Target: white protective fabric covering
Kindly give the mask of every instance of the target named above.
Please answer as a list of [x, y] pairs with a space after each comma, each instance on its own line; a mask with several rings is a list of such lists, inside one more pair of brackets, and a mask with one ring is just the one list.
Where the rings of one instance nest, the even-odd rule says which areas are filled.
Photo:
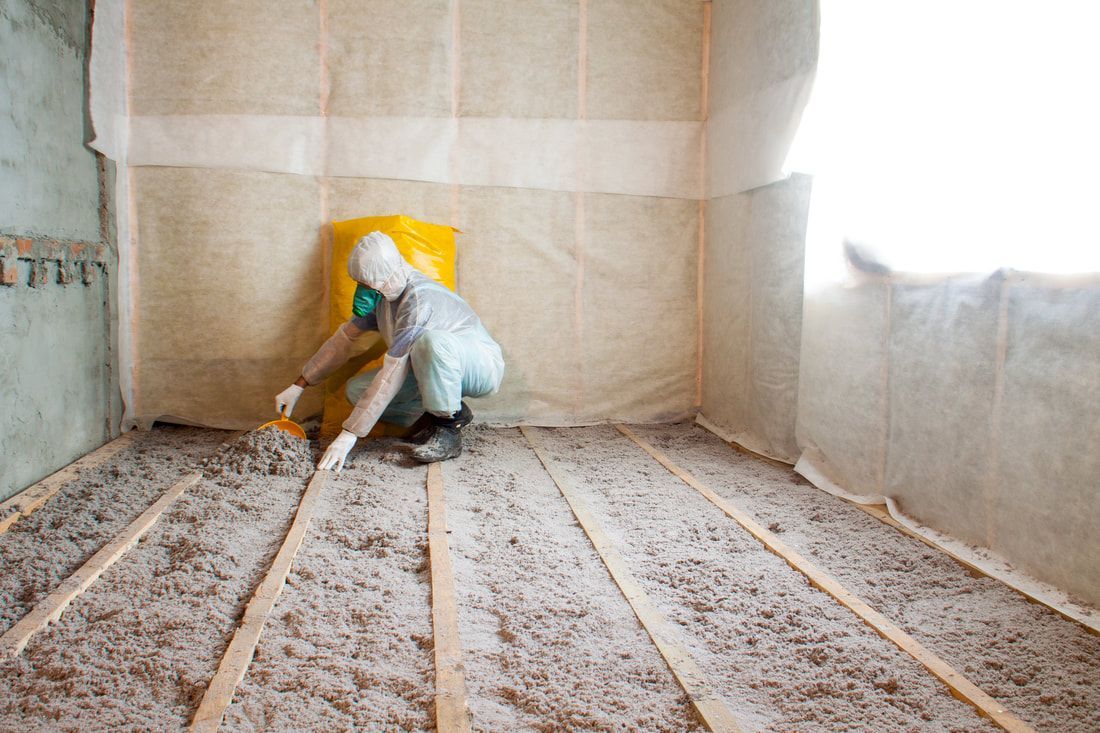
[[806, 215], [811, 195], [811, 179], [801, 175], [785, 181], [783, 164], [816, 72], [818, 26], [816, 3], [805, 0], [718, 0], [712, 5], [707, 166], [709, 182], [703, 276], [702, 414], [708, 425], [724, 436], [764, 455], [793, 463], [800, 453], [794, 432], [797, 403]]
[[[701, 239], [703, 2], [649, 3], [607, 0], [580, 12], [580, 4], [478, 0], [380, 0], [376, 2], [287, 0], [275, 14], [265, 0], [187, 4], [131, 0], [128, 7], [129, 156], [135, 242], [132, 341], [134, 385], [129, 415], [140, 424], [169, 419], [227, 428], [246, 428], [270, 418], [270, 401], [325, 339], [328, 221], [394, 213], [458, 227], [458, 289], [500, 343], [509, 367], [500, 393], [474, 404], [478, 417], [498, 423], [584, 424], [612, 419], [657, 422], [690, 414], [695, 402], [698, 351], [697, 260]], [[318, 390], [308, 390], [297, 409], [303, 417], [319, 409]], [[101, 16], [123, 8], [122, 0], [99, 0], [94, 35]], [[257, 258], [277, 277], [255, 277]]]
[[[804, 450], [797, 469], [818, 485], [862, 503], [889, 503], [895, 516], [923, 532], [956, 539], [953, 549], [1012, 583], [1030, 585], [1051, 602], [1096, 627], [1100, 616], [1073, 598], [1096, 604], [1100, 599], [1100, 570], [1095, 562], [1100, 523], [1095, 496], [1100, 463], [1095, 446], [1100, 444], [1100, 375], [1100, 278], [1070, 278], [1003, 272], [988, 276], [960, 276], [934, 282], [909, 282], [898, 276], [869, 279], [859, 284], [840, 284], [805, 292], [797, 437]], [[1011, 570], [1010, 565], [1071, 595], [1032, 583]]]
[[[1098, 13], [1089, 3], [1053, 2], [1038, 17], [1025, 3], [931, 3], [915, 16], [887, 3], [823, 2], [819, 78], [791, 164], [816, 174], [807, 241], [797, 432], [801, 470], [861, 501], [884, 502], [912, 525], [932, 528], [961, 542], [960, 552], [999, 566], [1001, 557], [1019, 569], [1092, 604], [1100, 604], [1100, 505], [1094, 497], [1100, 476], [1100, 329], [1100, 247], [1100, 226], [1088, 212], [1100, 193], [1093, 170], [1100, 165], [1100, 103], [1083, 89], [1094, 86], [1100, 51], [1087, 39]], [[1059, 276], [1000, 269], [998, 265], [1090, 274]], [[1073, 599], [1047, 589], [1063, 608], [1074, 609]], [[1078, 606], [1072, 612], [1095, 623], [1100, 617]], [[932, 59], [917, 60], [930, 43], [938, 50]], [[1043, 53], [1019, 55], [1023, 40]]]
[[328, 338], [302, 368], [302, 375], [309, 385], [319, 385], [350, 358], [356, 340], [361, 334], [351, 323], [344, 323]]
[[[737, 132], [721, 120], [754, 116], [754, 97], [746, 94], [729, 102], [746, 110], [712, 115], [708, 130], [712, 187], [708, 203], [704, 299], [703, 420], [718, 433], [759, 452], [791, 462], [817, 486], [860, 503], [886, 503], [896, 519], [1006, 581], [1099, 629], [1100, 615], [1087, 604], [1100, 604], [1100, 513], [1095, 495], [1100, 469], [1100, 402], [1100, 292], [1096, 275], [1053, 276], [1003, 270], [951, 276], [925, 271], [912, 258], [933, 250], [947, 251], [962, 265], [980, 266], [963, 232], [977, 237], [1006, 222], [994, 208], [937, 238], [937, 225], [990, 200], [984, 170], [957, 170], [957, 161], [921, 142], [921, 166], [939, 175], [915, 195], [905, 167], [859, 174], [857, 190], [886, 201], [890, 217], [863, 218], [885, 210], [852, 198], [822, 169], [811, 183], [803, 176], [729, 196], [713, 185], [717, 167], [730, 164], [720, 151]], [[800, 57], [805, 65], [811, 3], [757, 3], [718, 0], [714, 5], [711, 88], [767, 88], [772, 80], [790, 77]], [[1072, 236], [1094, 236], [1096, 223], [1081, 222], [1098, 195], [1091, 172], [1082, 179], [1062, 172], [1070, 190], [1039, 178], [1013, 183], [1013, 220], [1034, 212], [1029, 202], [1057, 200], [1067, 215], [1050, 214], [1049, 229], [1031, 238], [1030, 263], [1067, 248], [1094, 255], [1097, 251], [1064, 239], [1066, 221], [1076, 221]], [[835, 107], [847, 142], [885, 138], [873, 156], [861, 156], [838, 143], [823, 147], [852, 175], [851, 161], [894, 164], [888, 153], [894, 130], [881, 119], [907, 109], [879, 106], [882, 94], [854, 94], [857, 103]], [[890, 48], [915, 43], [926, 49], [937, 28], [948, 29], [977, 57], [987, 33], [940, 22], [945, 16], [970, 16], [976, 6], [920, 15], [921, 32], [892, 41], [888, 34], [862, 34], [885, 47], [871, 73], [883, 77], [887, 94], [898, 94], [884, 68]], [[1093, 63], [1036, 76], [1044, 100], [1057, 88], [1070, 105], [1088, 104], [1083, 82], [1065, 96], [1065, 78], [1093, 73]], [[1057, 135], [1079, 129], [1085, 113], [1052, 119], [1069, 125], [1042, 138], [1054, 153], [1069, 143]], [[863, 236], [855, 241], [870, 261], [852, 266], [843, 255], [846, 223]], [[1095, 45], [1075, 44], [1046, 58], [1060, 64], [1072, 53], [1092, 53]], [[900, 233], [905, 247], [891, 249], [889, 222], [913, 222]], [[875, 256], [921, 274], [903, 274], [876, 267]], [[999, 4], [987, 18], [1024, 10], [1024, 4]], [[899, 4], [871, 3], [869, 14], [898, 12]], [[776, 126], [775, 144], [789, 142], [786, 123]], [[802, 293], [801, 313], [791, 313], [792, 290]], [[1052, 18], [1085, 5], [1059, 3]], [[860, 3], [835, 3], [858, 16]], [[829, 28], [829, 2], [822, 9], [822, 26]], [[895, 181], [905, 194], [889, 197]], [[1016, 55], [1012, 68], [1031, 57]], [[1051, 165], [1079, 160], [1063, 156]], [[817, 75], [829, 73], [824, 58]], [[1085, 137], [1083, 152], [1097, 139]], [[1036, 39], [1048, 33], [1037, 24]]]
[[123, 413], [120, 428], [125, 432], [135, 425], [134, 350], [132, 283], [134, 276], [131, 247], [132, 235], [132, 198], [131, 179], [128, 167], [129, 121], [125, 3], [120, 0], [107, 0], [96, 4], [94, 11], [94, 22], [89, 59], [89, 115], [93, 130], [93, 139], [87, 144], [116, 164], [113, 204], [115, 209], [116, 243], [119, 260], [117, 268], [115, 310], [118, 321], [118, 343], [119, 387], [123, 403]]
[[712, 4], [707, 137], [707, 197], [713, 199], [745, 192], [786, 178], [786, 158], [814, 84], [817, 60], [818, 22], [817, 3], [810, 0], [717, 0]]
[[307, 175], [397, 179], [468, 185], [514, 187], [697, 199], [702, 196], [700, 142], [704, 125], [695, 121], [550, 120], [475, 118], [456, 119], [407, 117], [357, 119], [287, 115], [144, 115], [131, 118], [130, 164], [137, 166], [175, 166], [248, 170]]
[[343, 424], [343, 429], [359, 437], [365, 437], [378, 421], [388, 405], [400, 389], [410, 371], [410, 358], [408, 354], [398, 357], [386, 354], [381, 368], [366, 391], [357, 402], [351, 414]]

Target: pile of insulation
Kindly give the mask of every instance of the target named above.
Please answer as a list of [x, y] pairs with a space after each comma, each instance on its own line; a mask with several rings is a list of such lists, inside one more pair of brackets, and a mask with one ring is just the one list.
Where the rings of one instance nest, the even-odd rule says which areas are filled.
[[258, 475], [300, 477], [308, 477], [314, 471], [314, 461], [310, 442], [276, 429], [270, 428], [246, 433], [226, 446], [207, 461], [204, 470], [205, 477], [214, 479]]

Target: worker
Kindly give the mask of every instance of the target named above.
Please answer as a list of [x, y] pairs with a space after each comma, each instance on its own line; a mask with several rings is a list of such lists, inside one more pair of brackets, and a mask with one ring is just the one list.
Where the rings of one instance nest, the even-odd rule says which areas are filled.
[[498, 391], [504, 372], [503, 354], [472, 309], [461, 297], [416, 270], [404, 260], [389, 235], [375, 231], [360, 239], [348, 258], [348, 273], [357, 283], [351, 320], [342, 324], [310, 359], [295, 382], [275, 397], [276, 410], [289, 416], [306, 386], [318, 384], [348, 360], [355, 340], [369, 332], [379, 332], [388, 348], [381, 368], [349, 379], [344, 393], [355, 408], [319, 462], [317, 468], [341, 470], [356, 439], [366, 436], [380, 418], [408, 427], [426, 412], [430, 423], [408, 440], [416, 446], [411, 455], [423, 464], [449, 459], [461, 454], [461, 429], [472, 420], [472, 412], [461, 398], [484, 396]]

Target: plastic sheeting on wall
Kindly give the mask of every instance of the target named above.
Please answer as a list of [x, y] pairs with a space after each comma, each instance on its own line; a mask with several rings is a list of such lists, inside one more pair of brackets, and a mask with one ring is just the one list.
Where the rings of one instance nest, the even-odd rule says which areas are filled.
[[784, 179], [786, 158], [812, 90], [818, 55], [818, 4], [812, 0], [716, 0], [712, 3], [709, 85], [709, 104], [707, 128], [707, 161], [708, 197], [715, 198], [743, 192]]
[[[889, 503], [894, 511], [924, 532], [929, 527], [962, 541], [957, 550], [983, 565], [999, 565], [998, 554], [1023, 571], [1094, 604], [1100, 602], [1100, 571], [1095, 562], [1100, 523], [1094, 496], [1100, 461], [1094, 447], [1100, 443], [1100, 330], [1100, 277], [1064, 278], [1001, 271], [991, 276], [961, 276], [932, 282], [873, 276], [853, 285], [838, 284], [805, 292], [797, 439], [805, 451], [796, 468], [820, 485], [862, 503]], [[1095, 612], [1073, 608], [1074, 600], [1048, 588], [1043, 593], [1078, 616], [1100, 622]]]
[[[271, 397], [293, 380], [325, 336], [323, 264], [318, 180], [307, 177], [246, 172], [176, 168], [143, 168], [134, 170], [135, 206], [138, 213], [134, 302], [136, 348], [134, 415], [145, 424], [161, 418], [219, 427], [250, 428], [271, 418]], [[298, 410], [304, 416], [319, 408], [319, 395], [305, 395]]]
[[[575, 194], [521, 189], [451, 188], [435, 184], [359, 179], [324, 180], [292, 175], [194, 169], [136, 168], [137, 203], [141, 210], [138, 302], [138, 416], [163, 417], [221, 427], [250, 427], [268, 417], [271, 395], [292, 379], [325, 336], [323, 264], [319, 196], [324, 185], [333, 216], [355, 215], [364, 207], [409, 205], [411, 209], [445, 217], [456, 194], [462, 240], [458, 259], [460, 291], [502, 346], [508, 367], [501, 393], [475, 402], [478, 418], [500, 423], [581, 424], [609, 420], [661, 421], [685, 416], [694, 402], [696, 251], [699, 235], [697, 201], [588, 194], [578, 203]], [[299, 409], [303, 416], [320, 408], [307, 392]], [[590, 244], [581, 273], [576, 260], [578, 242]], [[268, 274], [259, 280], [251, 268], [262, 261]], [[651, 356], [657, 343], [663, 352], [659, 360]], [[247, 314], [247, 318], [225, 318], [224, 313]]]
[[132, 300], [132, 199], [131, 178], [127, 163], [129, 128], [128, 86], [125, 3], [120, 0], [102, 0], [95, 8], [88, 73], [88, 103], [94, 138], [87, 145], [116, 163], [114, 182], [115, 238], [119, 261], [114, 280], [114, 304], [117, 321], [119, 385], [123, 406], [120, 430], [129, 430], [135, 423], [134, 407], [135, 395], [133, 376], [135, 346], [133, 342]]
[[[741, 132], [722, 121], [762, 119], [752, 90], [767, 90], [811, 67], [812, 2], [749, 3], [715, 0], [711, 72], [715, 110], [708, 127], [711, 198], [708, 202], [704, 295], [703, 414], [711, 429], [756, 451], [791, 462], [817, 486], [860, 503], [886, 503], [896, 519], [994, 575], [1098, 629], [1100, 613], [1081, 602], [1100, 603], [1100, 576], [1095, 562], [1100, 526], [1095, 494], [1100, 467], [1094, 446], [1100, 443], [1100, 330], [1100, 283], [1095, 276], [1056, 278], [1009, 272], [955, 277], [883, 275], [874, 262], [847, 264], [842, 253], [843, 232], [833, 231], [803, 253], [806, 230], [822, 226], [809, 209], [808, 182], [800, 177], [731, 196], [721, 193], [770, 178], [754, 174], [769, 169], [739, 160], [727, 138]], [[772, 131], [749, 124], [743, 129], [766, 136], [763, 156], [790, 143], [786, 122]], [[827, 178], [813, 181], [814, 209], [839, 210]], [[919, 215], [934, 224], [938, 210], [924, 206]], [[801, 314], [784, 306], [799, 301]], [[725, 104], [744, 107], [727, 115]]]
[[455, 184], [608, 193], [695, 199], [702, 197], [700, 145], [702, 126], [699, 122], [607, 120], [551, 120], [496, 118], [421, 118], [417, 117], [355, 118], [257, 115], [184, 115], [176, 116], [138, 116], [131, 119], [130, 165], [239, 169], [283, 173], [410, 180]]
[[[976, 2], [953, 14], [950, 25], [931, 12], [917, 17], [881, 3], [829, 2], [823, 5], [821, 87], [815, 91], [800, 155], [816, 178], [807, 239], [798, 421], [799, 470], [825, 488], [864, 502], [888, 502], [894, 516], [925, 533], [953, 536], [957, 552], [1005, 577], [1020, 570], [1086, 601], [1100, 605], [1100, 571], [1095, 562], [1100, 534], [1100, 509], [1094, 501], [1100, 460], [1089, 446], [1100, 444], [1100, 330], [1100, 275], [1050, 276], [993, 268], [1023, 261], [1030, 268], [1067, 272], [1094, 267], [1095, 257], [1069, 257], [1097, 231], [1082, 202], [1096, 200], [1095, 180], [1076, 173], [1096, 157], [1094, 102], [1079, 91], [1090, 82], [1096, 50], [1082, 40], [1095, 9], [1076, 3], [1055, 3], [1039, 18], [1022, 6]], [[1069, 612], [1097, 626], [1100, 616], [1049, 587], [1041, 593]], [[932, 42], [943, 50], [932, 62], [914, 61], [913, 51]], [[1024, 58], [1015, 53], [1020, 37], [1051, 52]], [[990, 17], [1004, 33], [985, 37]], [[977, 168], [989, 181], [961, 174]], [[985, 95], [973, 95], [976, 82], [986, 87]]]
[[704, 333], [702, 411], [711, 428], [724, 437], [764, 455], [794, 464], [801, 452], [794, 438], [799, 386], [799, 354], [802, 326], [802, 278], [807, 214], [812, 182], [806, 175], [747, 192], [709, 200], [706, 212], [707, 233], [703, 323]]
[[[477, 402], [479, 420], [571, 425], [613, 419], [651, 421], [683, 416], [693, 409], [697, 358], [696, 265], [701, 235], [703, 2], [618, 0], [584, 4], [480, 0], [287, 1], [273, 15], [267, 2], [169, 4], [132, 0], [129, 16], [129, 159], [135, 192], [134, 324], [135, 380], [129, 415], [143, 424], [165, 417], [221, 427], [249, 427], [269, 417], [270, 396], [285, 385], [324, 336], [323, 296], [328, 277], [322, 223], [371, 211], [405, 211], [421, 220], [449, 222], [466, 232], [459, 255], [459, 289], [503, 347], [508, 368], [501, 393]], [[121, 0], [100, 0], [97, 15], [122, 6]], [[308, 394], [298, 409], [304, 416], [319, 406]], [[237, 317], [231, 324], [218, 316], [227, 310]], [[409, 37], [423, 42], [410, 54]], [[656, 343], [664, 356], [650, 358]]]
[[811, 180], [803, 176], [784, 181], [783, 164], [812, 84], [817, 58], [817, 9], [812, 0], [780, 0], [765, 3], [746, 0], [715, 0], [711, 17], [707, 143], [708, 191], [703, 295], [702, 414], [711, 429], [763, 455], [794, 463], [800, 452], [795, 440], [804, 241]]

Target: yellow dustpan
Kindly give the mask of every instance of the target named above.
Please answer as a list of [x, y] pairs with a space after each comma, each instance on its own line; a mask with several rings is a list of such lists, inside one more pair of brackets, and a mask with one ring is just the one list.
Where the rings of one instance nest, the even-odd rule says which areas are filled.
[[281, 415], [280, 419], [268, 422], [260, 426], [257, 430], [263, 430], [269, 428], [274, 428], [293, 435], [299, 438], [303, 439], [307, 438], [305, 431], [300, 425], [286, 417], [285, 410]]

